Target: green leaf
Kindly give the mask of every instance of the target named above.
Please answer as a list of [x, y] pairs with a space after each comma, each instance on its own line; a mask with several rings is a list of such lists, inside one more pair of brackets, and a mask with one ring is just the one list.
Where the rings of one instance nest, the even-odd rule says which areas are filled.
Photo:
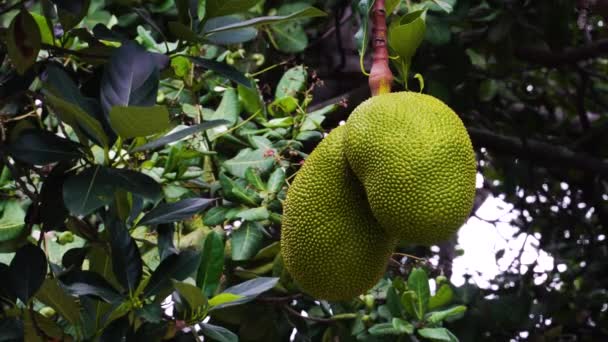
[[105, 227], [108, 231], [110, 235], [110, 242], [112, 261], [112, 267], [114, 275], [120, 284], [131, 294], [135, 292], [142, 278], [143, 272], [143, 264], [138, 246], [137, 245], [124, 224], [115, 217], [111, 217], [104, 220]]
[[206, 35], [213, 34], [219, 32], [232, 30], [239, 29], [246, 27], [256, 27], [265, 25], [274, 24], [290, 20], [306, 18], [326, 16], [326, 13], [316, 8], [312, 7], [308, 7], [308, 8], [301, 10], [290, 15], [282, 16], [266, 16], [258, 17], [230, 25], [223, 26], [210, 31], [205, 32]]
[[83, 146], [70, 140], [62, 138], [52, 133], [46, 131], [30, 129], [23, 132], [14, 142], [9, 145], [8, 150], [12, 157], [23, 162], [35, 165], [44, 165], [56, 162], [76, 159], [84, 156], [82, 150]]
[[437, 8], [434, 8], [436, 7], [432, 5], [428, 8], [431, 10], [438, 10], [438, 9], [447, 13], [451, 13], [453, 11], [453, 7], [457, 0], [431, 0]]
[[226, 289], [223, 293], [228, 293], [243, 296], [243, 298], [226, 303], [217, 305], [212, 309], [216, 309], [243, 304], [253, 300], [261, 294], [273, 288], [277, 285], [279, 278], [273, 277], [261, 277], [252, 279]]
[[36, 22], [41, 36], [41, 43], [53, 45], [51, 44], [54, 44], [54, 38], [53, 34], [49, 28], [49, 23], [45, 17], [36, 13], [30, 12], [30, 13]]
[[108, 303], [120, 303], [124, 299], [102, 276], [95, 272], [91, 271], [73, 271], [59, 275], [59, 280], [63, 285], [72, 295], [79, 296], [92, 296], [100, 299]]
[[200, 264], [200, 255], [198, 252], [191, 250], [183, 250], [178, 254], [171, 254], [164, 259], [153, 272], [143, 292], [146, 297], [158, 294], [171, 286], [171, 280], [173, 279], [181, 281], [191, 276]]
[[[224, 264], [224, 242], [222, 236], [218, 233], [212, 230], [206, 237], [203, 245], [201, 261], [198, 270], [196, 281], [198, 287], [202, 289], [206, 296], [211, 297], [216, 291], [219, 285], [223, 270]], [[213, 306], [218, 305], [209, 303]]]
[[426, 27], [424, 19], [423, 20], [424, 11], [416, 11], [407, 14], [390, 25], [388, 35], [388, 41], [389, 45], [399, 56], [404, 61], [409, 64], [417, 49], [425, 37]]
[[76, 26], [87, 14], [89, 9], [90, 0], [86, 0], [82, 1], [53, 1], [56, 5], [60, 23], [65, 31], [69, 30]]
[[304, 90], [306, 86], [306, 82], [308, 77], [308, 73], [304, 67], [300, 65], [292, 68], [286, 71], [280, 79], [275, 91], [275, 99], [280, 99], [286, 97], [290, 97], [297, 98]]
[[233, 302], [240, 299], [244, 298], [244, 296], [230, 293], [220, 293], [209, 300], [209, 303], [212, 307]]
[[224, 162], [223, 167], [232, 174], [240, 178], [245, 178], [245, 173], [248, 168], [253, 168], [263, 174], [269, 171], [275, 163], [274, 154], [277, 152], [273, 149], [268, 150], [259, 148], [254, 150], [246, 148], [240, 151], [235, 157]]
[[428, 281], [428, 277], [426, 273], [423, 269], [419, 268], [415, 268], [409, 275], [407, 284], [409, 289], [414, 292], [415, 296], [414, 308], [415, 310], [416, 316], [418, 319], [422, 319], [428, 308], [429, 299], [430, 295], [430, 290]]
[[233, 67], [225, 63], [218, 62], [213, 60], [195, 57], [189, 57], [194, 63], [199, 65], [204, 68], [211, 70], [218, 74], [247, 87], [252, 87], [251, 79], [249, 79], [242, 73]]
[[167, 23], [168, 30], [177, 38], [192, 43], [199, 43], [201, 40], [197, 34], [189, 27], [180, 22], [176, 21], [171, 21]]
[[144, 216], [139, 222], [140, 225], [153, 225], [177, 222], [187, 219], [200, 212], [213, 203], [216, 199], [192, 198], [188, 198], [178, 202], [166, 204], [162, 204], [153, 209]]
[[374, 336], [393, 335], [399, 335], [402, 333], [399, 331], [394, 327], [392, 323], [378, 323], [369, 328], [368, 332], [372, 335]]
[[298, 107], [298, 100], [291, 96], [284, 96], [284, 97], [276, 99], [268, 105], [268, 110], [272, 117], [284, 117], [289, 115], [295, 111]]
[[132, 150], [131, 153], [133, 153], [148, 150], [152, 150], [161, 147], [163, 147], [168, 144], [182, 139], [196, 133], [201, 131], [211, 129], [220, 126], [228, 124], [229, 122], [225, 120], [214, 120], [212, 121], [207, 121], [201, 124], [189, 127], [167, 135], [163, 137], [149, 142]]
[[461, 317], [466, 312], [467, 308], [461, 305], [457, 306], [441, 311], [437, 311], [429, 313], [429, 317], [427, 319], [431, 324], [436, 324], [446, 319], [453, 319]]
[[392, 324], [393, 328], [403, 334], [412, 334], [414, 331], [414, 326], [409, 322], [403, 319], [396, 317], [392, 319]]
[[54, 111], [55, 115], [62, 121], [71, 126], [79, 136], [80, 142], [85, 144], [84, 138], [90, 138], [97, 144], [103, 147], [107, 147], [109, 144], [109, 140], [100, 122], [88, 114], [80, 107], [74, 103], [59, 97], [47, 91], [45, 95], [48, 101], [55, 110]]
[[443, 45], [448, 43], [451, 39], [451, 33], [449, 24], [445, 21], [433, 15], [427, 15], [426, 17], [427, 31], [426, 29], [425, 39], [429, 42], [434, 45]]
[[444, 328], [425, 328], [417, 330], [417, 331], [420, 336], [436, 341], [458, 342], [458, 338], [451, 333], [448, 329]]
[[15, 295], [24, 303], [29, 303], [29, 299], [35, 295], [42, 285], [46, 275], [47, 269], [47, 262], [45, 253], [38, 247], [32, 244], [28, 243], [18, 249], [14, 257], [9, 266], [10, 270], [10, 278], [3, 281], [9, 281]]
[[281, 168], [279, 167], [272, 172], [267, 183], [267, 190], [272, 193], [278, 193], [282, 188], [284, 184], [285, 180], [285, 171]]
[[214, 207], [207, 211], [208, 212], [204, 215], [203, 222], [205, 225], [210, 226], [220, 225], [226, 221], [226, 214], [229, 209], [230, 208], [219, 206], [221, 207]]
[[9, 241], [21, 235], [25, 227], [25, 220], [26, 214], [17, 200], [7, 200], [0, 203], [0, 209], [2, 209], [2, 215], [0, 218], [0, 242]]
[[266, 186], [262, 180], [259, 174], [256, 170], [252, 168], [248, 168], [245, 173], [245, 178], [249, 184], [253, 186], [256, 190], [262, 191], [266, 190]]
[[237, 90], [238, 94], [242, 104], [244, 108], [247, 113], [252, 114], [263, 110], [264, 103], [262, 98], [257, 87], [246, 87], [238, 83]]
[[452, 301], [453, 296], [453, 292], [451, 286], [447, 284], [442, 284], [436, 292], [436, 294], [430, 298], [429, 303], [429, 310], [431, 310], [444, 306], [448, 304]]
[[36, 21], [27, 10], [23, 9], [15, 16], [10, 24], [6, 37], [6, 43], [9, 57], [15, 66], [19, 74], [23, 74], [35, 63], [41, 47], [41, 35]]
[[221, 342], [238, 342], [239, 340], [238, 336], [229, 330], [220, 326], [218, 326], [206, 323], [201, 323], [200, 325], [201, 331], [205, 336], [216, 341]]
[[220, 0], [206, 0], [206, 16], [209, 18], [244, 12], [257, 4], [261, 0], [232, 0], [228, 1]]
[[263, 220], [268, 219], [268, 218], [270, 214], [267, 208], [265, 207], [260, 207], [258, 208], [252, 208], [241, 212], [236, 216], [238, 217], [245, 221], [259, 221]]
[[189, 306], [192, 311], [196, 311], [197, 309], [201, 309], [206, 308], [208, 304], [207, 300], [199, 288], [193, 285], [187, 283], [179, 282], [174, 282], [174, 286], [182, 298], [185, 299]]
[[304, 51], [308, 45], [309, 41], [303, 26], [297, 22], [283, 22], [277, 24], [271, 25], [271, 32], [274, 36], [274, 41], [278, 50], [287, 53], [296, 53]]
[[322, 108], [306, 114], [304, 121], [299, 129], [302, 131], [315, 130], [319, 130], [322, 128], [321, 125], [325, 119], [326, 115], [334, 111], [338, 108], [338, 104], [332, 104]]
[[[221, 45], [241, 44], [242, 43], [247, 42], [256, 38], [258, 34], [258, 29], [251, 27], [243, 27], [243, 28], [227, 31], [216, 32], [206, 36], [207, 40], [214, 44]], [[229, 16], [224, 16], [210, 19], [205, 24], [203, 30], [205, 32], [214, 30], [218, 28], [242, 22], [245, 19], [241, 16], [236, 16], [233, 15]]]
[[240, 227], [233, 232], [231, 237], [232, 241], [232, 259], [235, 261], [240, 261], [247, 260], [256, 255], [262, 244], [263, 240], [262, 225], [256, 222], [245, 221]]
[[[240, 104], [238, 100], [238, 96], [234, 88], [227, 88], [224, 93], [221, 101], [218, 107], [214, 113], [206, 119], [211, 120], [224, 120], [228, 122], [227, 126], [231, 126], [235, 125], [239, 117], [241, 111]], [[225, 127], [218, 127], [208, 131], [209, 139], [214, 140], [217, 136], [221, 134], [225, 131]]]
[[60, 286], [56, 279], [45, 279], [45, 280], [36, 296], [37, 299], [56, 310], [62, 317], [72, 324], [77, 325], [80, 320], [80, 309], [76, 299], [68, 295]]
[[165, 106], [142, 107], [128, 106], [113, 106], [110, 112], [110, 121], [113, 129], [123, 138], [143, 137], [159, 133], [170, 128], [169, 113]]
[[385, 6], [386, 14], [387, 12], [387, 17], [394, 11], [401, 2], [401, 0], [386, 0]]

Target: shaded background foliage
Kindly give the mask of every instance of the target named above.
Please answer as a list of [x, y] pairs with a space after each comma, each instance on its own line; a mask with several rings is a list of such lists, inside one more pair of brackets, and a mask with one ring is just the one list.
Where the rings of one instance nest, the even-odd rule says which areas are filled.
[[[462, 117], [475, 145], [482, 179], [475, 206], [494, 196], [513, 205], [515, 235], [533, 236], [560, 268], [539, 272], [519, 258], [482, 289], [471, 278], [462, 286], [447, 285], [438, 275], [452, 276], [452, 261], [460, 252], [456, 238], [432, 249], [404, 245], [398, 250], [426, 260], [396, 260], [389, 265], [388, 277], [370, 295], [349, 303], [321, 303], [300, 293], [282, 270], [276, 242], [280, 235], [280, 199], [285, 197], [286, 183], [319, 140], [369, 94], [366, 78], [360, 68], [361, 29], [366, 23], [361, 11], [368, 1], [117, 1], [5, 1], [0, 3], [3, 42], [0, 92], [2, 129], [1, 218], [2, 279], [9, 279], [0, 289], [3, 307], [9, 318], [0, 321], [3, 340], [18, 340], [23, 336], [121, 339], [194, 338], [180, 330], [212, 317], [197, 329], [210, 339], [255, 341], [288, 340], [295, 327], [297, 340], [405, 340], [410, 339], [465, 340], [600, 341], [608, 338], [608, 298], [606, 177], [608, 173], [605, 148], [607, 63], [606, 2], [601, 0], [491, 0], [398, 1], [390, 20], [421, 7], [427, 8], [425, 36], [412, 61], [408, 86], [443, 99]], [[408, 285], [428, 282], [414, 267], [424, 267], [437, 286], [431, 311], [467, 305], [467, 313], [454, 312], [455, 322], [418, 317], [406, 308]], [[313, 5], [327, 13], [307, 12], [299, 19], [279, 22], [265, 16], [287, 16]], [[175, 304], [173, 313], [163, 313], [161, 303], [169, 295]], [[251, 27], [212, 32], [251, 19]], [[41, 249], [25, 243], [32, 230]], [[421, 333], [425, 326], [450, 329]], [[51, 304], [51, 298], [60, 298], [61, 306]], [[413, 75], [422, 74], [424, 86]], [[497, 262], [506, 254], [497, 250]]]

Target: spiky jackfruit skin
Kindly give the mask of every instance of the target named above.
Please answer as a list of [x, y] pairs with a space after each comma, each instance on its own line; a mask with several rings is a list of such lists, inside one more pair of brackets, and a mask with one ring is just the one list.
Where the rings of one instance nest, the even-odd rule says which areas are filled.
[[352, 299], [372, 288], [383, 274], [390, 255], [395, 245], [395, 240], [387, 237], [372, 214], [366, 200], [364, 190], [348, 166], [344, 153], [344, 126], [335, 129], [326, 137], [308, 157], [289, 188], [285, 202], [281, 238], [281, 251], [285, 266], [296, 282], [303, 290], [316, 298], [335, 301]]
[[476, 163], [474, 151], [468, 134], [461, 120], [446, 104], [431, 96], [410, 92], [400, 92], [374, 96], [358, 106], [347, 120], [346, 142], [345, 146], [347, 159], [352, 169], [364, 186], [372, 212], [387, 233], [411, 243], [427, 245], [435, 244], [447, 239], [464, 223], [471, 211], [475, 195]]

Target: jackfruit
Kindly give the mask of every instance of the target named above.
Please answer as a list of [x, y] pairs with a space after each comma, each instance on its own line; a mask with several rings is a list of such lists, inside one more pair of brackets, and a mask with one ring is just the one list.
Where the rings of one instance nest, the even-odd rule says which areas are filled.
[[387, 233], [411, 243], [429, 245], [448, 239], [466, 220], [472, 208], [475, 193], [476, 171], [476, 159], [469, 136], [460, 118], [445, 104], [432, 96], [410, 92], [399, 92], [375, 96], [360, 104], [352, 113], [346, 123], [346, 134], [345, 153], [351, 168], [363, 185], [373, 214]]
[[365, 292], [373, 286], [383, 274], [396, 241], [385, 234], [372, 214], [366, 200], [364, 190], [350, 169], [344, 155], [344, 135], [346, 129], [342, 126], [333, 130], [308, 157], [289, 188], [285, 202], [281, 239], [281, 251], [286, 268], [300, 288], [314, 297], [329, 300], [347, 300]]

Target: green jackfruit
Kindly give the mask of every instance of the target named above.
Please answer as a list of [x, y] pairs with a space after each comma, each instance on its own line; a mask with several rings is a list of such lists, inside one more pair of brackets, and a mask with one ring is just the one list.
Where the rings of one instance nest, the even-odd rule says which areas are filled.
[[285, 266], [296, 282], [305, 291], [317, 298], [329, 300], [347, 300], [365, 292], [375, 285], [384, 272], [388, 259], [395, 244], [394, 240], [386, 236], [371, 212], [366, 200], [364, 190], [348, 166], [344, 153], [344, 126], [335, 129], [324, 139], [310, 155], [298, 173], [289, 189], [284, 205], [284, 212], [281, 239], [281, 251]]
[[352, 169], [364, 186], [372, 212], [388, 234], [411, 243], [430, 245], [448, 239], [464, 222], [470, 213], [475, 196], [476, 164], [475, 156], [468, 133], [460, 119], [446, 104], [431, 96], [410, 92], [400, 92], [374, 96], [358, 106], [347, 120], [345, 151], [347, 159]]

